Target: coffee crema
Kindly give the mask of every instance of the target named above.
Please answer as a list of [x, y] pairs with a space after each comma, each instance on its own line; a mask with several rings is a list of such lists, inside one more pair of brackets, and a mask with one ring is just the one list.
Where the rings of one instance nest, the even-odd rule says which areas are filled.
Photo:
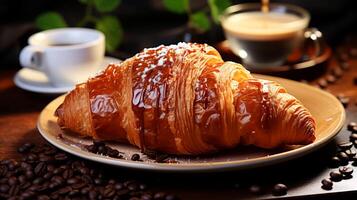
[[228, 33], [241, 38], [252, 40], [278, 40], [287, 38], [292, 37], [302, 30], [307, 26], [308, 20], [302, 18], [296, 15], [288, 13], [266, 12], [252, 11], [254, 12], [248, 12], [236, 14], [229, 16], [223, 21], [222, 26]]

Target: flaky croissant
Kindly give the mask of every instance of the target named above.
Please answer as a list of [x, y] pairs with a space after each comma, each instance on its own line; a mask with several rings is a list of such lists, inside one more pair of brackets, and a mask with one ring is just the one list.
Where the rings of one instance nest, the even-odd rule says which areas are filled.
[[288, 144], [309, 144], [315, 140], [315, 122], [308, 110], [295, 98], [287, 93], [285, 89], [275, 82], [253, 78], [248, 71], [239, 64], [231, 62], [224, 62], [217, 51], [212, 47], [204, 44], [178, 43], [180, 44], [146, 49], [118, 65], [112, 64], [101, 74], [79, 85], [65, 97], [63, 104], [57, 109], [58, 123], [62, 128], [68, 129], [84, 136], [89, 136], [96, 139], [128, 142], [144, 150], [154, 150], [174, 154], [202, 154], [243, 145], [253, 145], [264, 148], [272, 148]]

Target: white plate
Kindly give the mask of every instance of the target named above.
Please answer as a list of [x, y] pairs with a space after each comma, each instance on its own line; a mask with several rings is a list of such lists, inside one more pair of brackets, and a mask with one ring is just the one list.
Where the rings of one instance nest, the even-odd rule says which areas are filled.
[[[52, 85], [49, 81], [48, 77], [42, 72], [27, 68], [23, 68], [17, 72], [14, 78], [14, 82], [16, 86], [25, 90], [33, 92], [48, 94], [60, 94], [65, 93], [73, 89], [74, 87], [75, 86], [65, 87], [56, 87]], [[104, 69], [108, 64], [121, 62], [121, 61], [115, 58], [111, 57], [105, 57], [99, 69], [100, 70]]]
[[[306, 154], [317, 149], [332, 139], [343, 126], [345, 119], [345, 112], [343, 107], [339, 101], [332, 95], [326, 92], [311, 86], [297, 82], [285, 79], [270, 76], [254, 75], [257, 77], [276, 81], [283, 85], [288, 91], [302, 102], [310, 111], [315, 118], [317, 123], [316, 138], [314, 143], [304, 146], [292, 146], [283, 149], [267, 150], [251, 147], [237, 147], [236, 149], [211, 155], [188, 157], [172, 157], [169, 159], [179, 163], [157, 163], [141, 154], [139, 149], [131, 145], [116, 143], [110, 143], [111, 147], [125, 153], [125, 159], [116, 159], [91, 153], [86, 151], [83, 146], [92, 142], [92, 139], [85, 139], [72, 135], [61, 130], [57, 124], [54, 114], [57, 107], [62, 103], [65, 96], [61, 96], [54, 100], [44, 108], [40, 115], [37, 126], [42, 136], [48, 141], [57, 147], [71, 154], [90, 160], [107, 164], [123, 167], [147, 170], [160, 171], [181, 171], [190, 172], [197, 171], [201, 172], [227, 170], [231, 169], [238, 170], [263, 166], [289, 160]], [[131, 161], [130, 158], [133, 153], [139, 153], [144, 161]]]

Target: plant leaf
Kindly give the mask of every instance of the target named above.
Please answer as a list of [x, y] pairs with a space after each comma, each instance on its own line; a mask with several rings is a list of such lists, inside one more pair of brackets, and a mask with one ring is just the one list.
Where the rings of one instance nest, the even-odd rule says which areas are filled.
[[202, 11], [200, 11], [193, 13], [191, 16], [191, 22], [192, 26], [200, 31], [205, 32], [211, 28], [211, 24], [209, 19], [206, 14]]
[[88, 0], [79, 0], [79, 2], [83, 4], [86, 4], [90, 1]]
[[187, 12], [189, 4], [189, 0], [163, 0], [163, 4], [166, 9], [170, 11], [175, 13], [182, 14], [186, 12]]
[[118, 47], [122, 40], [123, 34], [122, 26], [117, 18], [113, 16], [105, 16], [101, 18], [96, 22], [96, 29], [101, 31], [104, 33], [106, 42], [106, 49], [108, 52], [112, 52]]
[[94, 4], [96, 9], [100, 12], [110, 12], [114, 10], [118, 7], [121, 2], [121, 0], [94, 0]]
[[214, 21], [214, 22], [218, 24], [219, 22], [219, 18], [220, 16], [227, 7], [231, 5], [231, 1], [229, 0], [208, 0], [208, 4], [210, 8], [212, 18]]
[[37, 18], [36, 17], [35, 23], [38, 28], [42, 30], [44, 30], [56, 28], [66, 27], [67, 25], [63, 17], [59, 13], [55, 12], [48, 12], [40, 14]]

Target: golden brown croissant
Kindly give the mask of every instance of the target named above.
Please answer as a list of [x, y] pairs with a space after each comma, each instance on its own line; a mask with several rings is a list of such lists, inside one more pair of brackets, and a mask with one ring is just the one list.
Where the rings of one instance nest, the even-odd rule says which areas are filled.
[[149, 149], [174, 154], [201, 154], [234, 147], [240, 144], [245, 145], [253, 145], [264, 148], [272, 148], [286, 144], [308, 144], [314, 141], [315, 123], [313, 118], [307, 109], [295, 98], [287, 93], [285, 89], [277, 83], [253, 78], [247, 70], [237, 63], [223, 61], [218, 53], [213, 47], [203, 44], [194, 44], [180, 43], [176, 45], [163, 46], [147, 49], [118, 65], [110, 64], [102, 74], [90, 79], [85, 83], [77, 85], [75, 89], [67, 95], [62, 105], [57, 109], [58, 123], [62, 128], [66, 128], [79, 134], [97, 139], [127, 142], [140, 148], [144, 151]]

